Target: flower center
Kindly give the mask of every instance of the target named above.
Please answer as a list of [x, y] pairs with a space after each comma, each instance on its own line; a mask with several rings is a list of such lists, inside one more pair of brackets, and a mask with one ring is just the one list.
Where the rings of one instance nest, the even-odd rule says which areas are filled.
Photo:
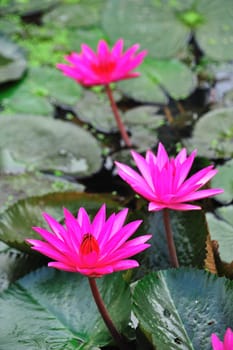
[[80, 251], [82, 255], [88, 255], [92, 253], [99, 253], [99, 246], [97, 241], [93, 235], [88, 233], [84, 235], [82, 241], [80, 248]]
[[94, 72], [98, 75], [103, 75], [107, 76], [112, 73], [116, 66], [116, 63], [117, 62], [109, 60], [111, 61], [100, 62], [97, 64], [92, 64], [92, 68]]

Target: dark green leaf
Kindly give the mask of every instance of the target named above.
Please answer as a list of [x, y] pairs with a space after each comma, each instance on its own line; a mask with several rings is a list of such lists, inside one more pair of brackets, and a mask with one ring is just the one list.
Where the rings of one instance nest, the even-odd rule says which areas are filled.
[[63, 193], [57, 193], [44, 195], [44, 196], [28, 198], [25, 200], [21, 200], [7, 209], [5, 212], [0, 215], [0, 236], [1, 240], [12, 246], [27, 252], [31, 250], [25, 242], [25, 239], [31, 237], [40, 238], [31, 228], [34, 226], [46, 227], [46, 224], [42, 216], [42, 212], [47, 212], [59, 221], [63, 221], [63, 207], [65, 207], [74, 213], [75, 215], [80, 207], [84, 207], [89, 212], [95, 214], [102, 204], [106, 203], [109, 209], [109, 210], [119, 208], [119, 202], [113, 200], [111, 195], [107, 195], [72, 192], [67, 192]]
[[[97, 309], [88, 286], [87, 278], [78, 274], [64, 273], [46, 268], [44, 268], [21, 279], [0, 296], [0, 306], [1, 310], [0, 319], [1, 334], [0, 335], [0, 341], [2, 349], [29, 350], [45, 350], [49, 348], [56, 350], [93, 350], [97, 347], [109, 344], [111, 341], [111, 337]], [[120, 274], [113, 274], [102, 278], [98, 279], [97, 283], [101, 294], [112, 318], [120, 332], [126, 328], [130, 315], [130, 293], [128, 285], [124, 282]]]
[[165, 271], [156, 273], [152, 273], [143, 278], [136, 286], [133, 295], [133, 309], [137, 318], [138, 318], [140, 327], [150, 339], [155, 348], [159, 350], [211, 350], [211, 342], [210, 338], [212, 333], [217, 333], [222, 339], [227, 327], [232, 327], [233, 323], [233, 306], [232, 302], [233, 294], [233, 282], [199, 270], [181, 269], [172, 269]]
[[[179, 262], [181, 266], [198, 267], [203, 269], [206, 255], [206, 241], [208, 233], [204, 213], [201, 211], [170, 211], [171, 224]], [[165, 269], [171, 266], [170, 258], [169, 257], [164, 226], [162, 210], [159, 212], [146, 213], [143, 219], [144, 223], [141, 229], [145, 232], [153, 234], [151, 241], [152, 247], [142, 255], [141, 265], [141, 269], [147, 272], [153, 270]]]

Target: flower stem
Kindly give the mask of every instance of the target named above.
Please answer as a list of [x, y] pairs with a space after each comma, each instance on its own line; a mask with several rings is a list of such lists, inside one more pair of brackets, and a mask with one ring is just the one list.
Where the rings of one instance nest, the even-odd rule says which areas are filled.
[[166, 207], [164, 210], [163, 208], [163, 217], [166, 235], [167, 242], [168, 246], [169, 253], [171, 261], [173, 267], [178, 268], [179, 266], [179, 264], [177, 256], [176, 249], [171, 228], [169, 213], [169, 211]]
[[113, 113], [114, 116], [118, 127], [121, 134], [122, 138], [127, 146], [127, 147], [131, 148], [132, 146], [132, 144], [129, 137], [127, 133], [123, 122], [121, 118], [116, 104], [114, 99], [110, 85], [105, 85], [106, 91], [107, 96], [108, 96]]
[[112, 336], [121, 350], [129, 350], [129, 349], [123, 337], [117, 330], [112, 321], [108, 312], [100, 295], [96, 282], [95, 278], [88, 278], [90, 287], [95, 301], [99, 311], [102, 317]]

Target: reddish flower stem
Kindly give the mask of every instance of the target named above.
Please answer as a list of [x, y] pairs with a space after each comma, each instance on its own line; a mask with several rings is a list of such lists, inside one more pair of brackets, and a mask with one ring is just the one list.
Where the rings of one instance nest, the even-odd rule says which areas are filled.
[[164, 210], [163, 208], [163, 219], [165, 228], [166, 236], [168, 247], [170, 258], [172, 265], [174, 268], [178, 268], [179, 266], [179, 264], [177, 256], [176, 249], [171, 228], [170, 220], [169, 211], [166, 207]]
[[109, 85], [105, 85], [106, 93], [109, 99], [112, 110], [118, 127], [121, 134], [122, 138], [127, 146], [127, 147], [131, 148], [132, 146], [132, 144], [129, 137], [127, 133], [123, 122], [120, 115], [116, 104], [113, 96], [111, 88]]
[[95, 278], [88, 278], [90, 287], [95, 301], [99, 311], [104, 321], [112, 336], [121, 350], [129, 350], [129, 348], [125, 342], [124, 338], [123, 337], [117, 330], [113, 323], [107, 310], [101, 297], [96, 283]]

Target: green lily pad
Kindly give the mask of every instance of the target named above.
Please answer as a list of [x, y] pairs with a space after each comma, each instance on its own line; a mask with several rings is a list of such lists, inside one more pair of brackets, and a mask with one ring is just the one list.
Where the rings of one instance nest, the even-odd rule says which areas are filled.
[[[111, 108], [110, 103], [105, 93], [99, 92], [100, 93], [95, 93], [89, 90], [85, 90], [85, 94], [84, 95], [73, 108], [74, 111], [80, 120], [85, 122], [89, 124], [96, 129], [103, 132], [108, 133], [115, 131], [117, 128], [116, 122]], [[120, 99], [120, 94], [114, 91], [114, 98], [116, 102]]]
[[198, 149], [198, 155], [203, 156], [207, 158], [231, 158], [233, 155], [233, 117], [232, 119], [233, 111], [233, 107], [229, 108], [220, 108], [209, 112], [204, 115], [198, 120], [196, 124], [191, 139], [185, 139], [184, 142], [186, 146], [190, 151], [196, 148]]
[[[206, 255], [206, 241], [208, 233], [204, 212], [200, 211], [189, 211], [185, 212], [179, 211], [172, 211], [171, 209], [170, 214], [171, 225], [178, 258], [180, 266], [204, 268]], [[171, 267], [171, 263], [168, 250], [162, 212], [162, 211], [158, 212], [146, 213], [143, 216], [143, 225], [140, 229], [144, 232], [148, 232], [153, 235], [150, 241], [151, 245], [150, 252], [142, 253], [141, 263], [142, 269], [146, 272], [154, 270], [165, 269]], [[142, 211], [140, 211], [140, 212], [142, 216]]]
[[209, 57], [218, 60], [232, 60], [233, 52], [232, 46], [233, 40], [232, 5], [231, 0], [224, 0], [220, 2], [218, 0], [208, 1], [204, 1], [192, 0], [188, 1], [152, 0], [130, 0], [126, 1], [122, 0], [109, 0], [106, 5], [103, 18], [103, 27], [113, 42], [119, 37], [124, 37], [127, 46], [132, 45], [137, 42], [144, 48], [149, 50], [149, 55], [158, 58], [168, 58], [173, 57], [182, 51], [187, 44], [192, 33], [194, 33], [198, 44]]
[[216, 240], [219, 246], [218, 250], [221, 260], [227, 263], [233, 263], [233, 206], [226, 207], [219, 208], [216, 212], [217, 216], [210, 213], [207, 214], [207, 219], [209, 227], [212, 240]]
[[[45, 350], [49, 348], [56, 350], [93, 350], [111, 343], [111, 337], [98, 311], [88, 286], [88, 279], [78, 274], [70, 273], [64, 273], [46, 268], [41, 269], [19, 280], [0, 296], [0, 305], [1, 309], [0, 322], [2, 331], [0, 337], [0, 341], [2, 349], [32, 350]], [[98, 279], [97, 283], [100, 293], [111, 316], [120, 332], [125, 330], [130, 316], [130, 291], [128, 286], [120, 274], [113, 274], [102, 278]]]
[[1, 5], [0, 13], [5, 14], [11, 14], [16, 13], [22, 15], [35, 15], [39, 13], [44, 12], [48, 10], [59, 3], [59, 0], [40, 0], [39, 2], [36, 0], [10, 0]]
[[[177, 60], [173, 60], [167, 61], [147, 59], [139, 69], [137, 69], [141, 74], [141, 76], [137, 78], [123, 81], [119, 84], [120, 89], [127, 95], [141, 102], [152, 102], [166, 104], [169, 96], [175, 99], [184, 99], [196, 88], [196, 78], [189, 68], [181, 62]], [[176, 84], [178, 80], [180, 84]]]
[[52, 103], [72, 105], [79, 99], [82, 93], [82, 89], [80, 85], [77, 84], [69, 78], [63, 76], [61, 72], [54, 68], [44, 67], [32, 68], [25, 79], [21, 83], [16, 86], [11, 87], [0, 92], [0, 100], [2, 100], [3, 107], [7, 110], [8, 113], [19, 113], [52, 115], [53, 108]]
[[225, 204], [229, 204], [233, 199], [233, 175], [232, 177], [233, 171], [233, 160], [231, 160], [222, 165], [217, 167], [218, 171], [218, 172], [211, 182], [213, 187], [220, 187], [224, 189], [223, 193], [217, 196], [217, 200], [222, 203]]
[[27, 63], [23, 54], [19, 47], [4, 36], [0, 36], [0, 83], [3, 83], [20, 79], [24, 73], [26, 69], [27, 65]]
[[220, 2], [217, 0], [211, 1], [197, 1], [197, 12], [201, 13], [204, 19], [205, 19], [202, 23], [196, 30], [195, 34], [198, 44], [208, 56], [216, 60], [232, 60], [233, 54], [233, 23], [232, 18], [233, 14], [232, 1], [230, 0], [224, 0]]
[[140, 152], [144, 151], [156, 145], [158, 141], [158, 130], [164, 123], [164, 116], [157, 114], [157, 108], [154, 106], [141, 106], [139, 107], [133, 108], [128, 111], [124, 114], [122, 119], [124, 120], [125, 124], [129, 129], [131, 133], [131, 140], [133, 144], [137, 146], [137, 151]]
[[210, 350], [211, 346], [211, 333], [217, 333], [222, 340], [226, 329], [233, 324], [233, 306], [232, 302], [233, 294], [233, 282], [210, 274], [204, 271], [188, 269], [173, 269], [156, 273], [152, 273], [143, 278], [136, 286], [133, 293], [133, 310], [139, 321], [139, 325], [142, 330], [151, 341], [154, 348], [164, 350], [192, 350], [197, 349]]
[[102, 10], [105, 0], [80, 0], [77, 4], [73, 3], [74, 4], [62, 4], [43, 16], [43, 23], [59, 28], [68, 27], [73, 28], [84, 27], [95, 26], [99, 24]]
[[46, 223], [42, 216], [42, 212], [47, 212], [59, 221], [63, 221], [64, 216], [63, 211], [63, 207], [65, 207], [76, 215], [77, 212], [80, 207], [85, 207], [88, 213], [95, 214], [102, 204], [106, 203], [109, 210], [118, 211], [120, 204], [116, 197], [114, 200], [111, 195], [93, 194], [74, 192], [65, 192], [63, 193], [56, 193], [33, 197], [21, 200], [11, 206], [0, 215], [0, 239], [7, 244], [20, 250], [28, 252], [32, 252], [29, 246], [25, 241], [28, 237], [39, 239], [41, 238], [32, 229], [33, 226], [45, 227]]
[[167, 58], [172, 57], [178, 52], [184, 48], [189, 38], [190, 33], [189, 29], [182, 22], [177, 19], [176, 11], [172, 7], [168, 5], [168, 2], [145, 0], [109, 0], [106, 4], [103, 15], [103, 20], [102, 24], [104, 29], [112, 41], [116, 41], [120, 37], [124, 38], [127, 47], [136, 43], [139, 43], [143, 49], [147, 49], [150, 55], [157, 58]]
[[1, 199], [0, 212], [2, 212], [10, 206], [14, 204], [21, 199], [33, 196], [43, 195], [49, 193], [58, 192], [62, 192], [74, 190], [81, 192], [84, 190], [84, 186], [80, 184], [74, 183], [69, 182], [61, 178], [50, 177], [39, 173], [25, 173], [16, 175], [10, 174], [0, 174], [0, 187]]
[[21, 116], [7, 116], [0, 118], [0, 168], [2, 172], [14, 170], [17, 165], [23, 171], [41, 170], [52, 171], [58, 170], [64, 173], [81, 176], [88, 176], [100, 170], [102, 163], [101, 150], [96, 140], [92, 135], [83, 129], [69, 122], [65, 122], [58, 120], [49, 119], [42, 116]]

